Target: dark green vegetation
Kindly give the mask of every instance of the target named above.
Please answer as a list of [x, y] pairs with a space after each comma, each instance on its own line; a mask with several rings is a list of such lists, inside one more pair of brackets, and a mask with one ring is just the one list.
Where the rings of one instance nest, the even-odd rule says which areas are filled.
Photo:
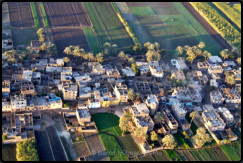
[[166, 153], [172, 161], [181, 161], [181, 160], [177, 153], [173, 150], [165, 150]]
[[231, 6], [226, 4], [225, 2], [211, 2], [216, 6], [228, 17], [236, 24], [241, 28], [241, 12], [238, 11], [238, 10]]
[[35, 4], [34, 2], [30, 2], [30, 4], [32, 12], [35, 25], [35, 27], [40, 27], [40, 23], [38, 17], [38, 15]]
[[17, 161], [16, 156], [16, 144], [2, 144], [2, 161]]
[[141, 157], [139, 157], [139, 160], [142, 161], [155, 161], [151, 155], [150, 154], [146, 154], [148, 155], [145, 155]]
[[120, 49], [128, 48], [130, 45], [134, 45], [132, 38], [129, 35], [126, 30], [124, 26], [120, 21], [118, 17], [116, 12], [112, 6], [111, 3], [107, 2], [94, 2], [96, 3], [89, 2], [85, 2], [83, 3], [87, 11], [87, 12], [99, 39], [101, 45], [102, 45], [106, 42], [108, 42], [112, 44], [116, 44]]
[[33, 40], [37, 40], [36, 31], [32, 28], [28, 28], [18, 29], [16, 28], [11, 30], [13, 39], [13, 42], [14, 46], [19, 45], [30, 45], [30, 41]]
[[17, 154], [16, 156], [18, 161], [39, 161], [39, 158], [36, 147], [36, 140], [35, 140], [29, 139], [31, 140], [26, 140], [22, 142], [17, 143], [17, 149], [16, 147]]
[[201, 155], [199, 152], [199, 151], [192, 150], [191, 152], [190, 150], [190, 152], [196, 161], [205, 161], [205, 160]]
[[170, 158], [168, 156], [165, 152], [166, 151], [161, 150], [161, 151], [156, 152], [152, 154], [156, 162], [157, 161], [170, 161]]
[[188, 148], [189, 150], [190, 147], [180, 133], [175, 133], [177, 134], [173, 134], [173, 135], [175, 138], [178, 144], [177, 144], [179, 148]]
[[42, 16], [44, 24], [45, 27], [49, 27], [49, 26], [46, 14], [44, 6], [42, 2], [38, 2], [38, 6], [39, 5]]
[[214, 9], [206, 2], [191, 2], [191, 3], [198, 11], [203, 13], [203, 14], [212, 25], [226, 40], [231, 41], [232, 45], [236, 47], [241, 51], [241, 33], [238, 31], [224, 18]]
[[[194, 135], [196, 135], [196, 131], [198, 128], [193, 121], [190, 128], [191, 129]], [[190, 118], [188, 114], [187, 113], [186, 117], [185, 117], [188, 122], [191, 122], [191, 116]]]
[[211, 148], [207, 148], [206, 150], [207, 152], [211, 157], [213, 161], [220, 161], [220, 159], [214, 152]]
[[232, 161], [240, 161], [241, 159], [241, 147], [239, 143], [236, 142], [231, 144], [225, 145], [220, 146], [220, 147], [225, 153]]
[[138, 155], [141, 154], [141, 151], [139, 147], [134, 140], [132, 136], [133, 135], [128, 135], [124, 136], [125, 137], [121, 136], [119, 137], [120, 143], [122, 147], [127, 153], [127, 154], [129, 157], [133, 157]]
[[89, 44], [91, 49], [92, 50], [94, 54], [96, 54], [102, 51], [100, 47], [100, 45], [92, 29], [93, 28], [88, 27], [84, 27], [83, 29]]
[[134, 15], [138, 16], [141, 15], [155, 15], [154, 11], [153, 10], [150, 6], [145, 6], [147, 7], [130, 7], [130, 8]]
[[203, 157], [205, 160], [206, 161], [212, 161], [212, 159], [210, 155], [209, 155], [205, 149], [201, 149], [200, 152], [200, 153]]
[[2, 135], [2, 140], [7, 140], [7, 135]]

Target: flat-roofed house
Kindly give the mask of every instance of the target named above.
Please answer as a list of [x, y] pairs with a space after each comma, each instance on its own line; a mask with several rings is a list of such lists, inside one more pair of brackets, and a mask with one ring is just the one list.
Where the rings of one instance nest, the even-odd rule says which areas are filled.
[[223, 62], [221, 58], [218, 56], [210, 56], [208, 62], [213, 63], [222, 63]]
[[127, 86], [121, 83], [117, 83], [114, 88], [114, 91], [116, 96], [120, 101], [121, 102], [127, 102], [128, 98], [128, 95]]
[[210, 94], [210, 100], [212, 104], [222, 104], [225, 99], [222, 94], [221, 94], [219, 90], [214, 90], [216, 91], [211, 91]]
[[8, 80], [3, 80], [2, 83], [2, 96], [8, 98], [9, 98], [10, 90], [10, 81]]
[[48, 63], [46, 69], [46, 74], [48, 74], [48, 76], [54, 79], [61, 79], [61, 77], [62, 67], [58, 67], [50, 66]]
[[220, 65], [215, 64], [211, 64], [209, 68], [208, 69], [208, 74], [211, 75], [213, 73], [219, 74], [223, 73], [224, 70], [222, 66]]
[[174, 97], [178, 98], [181, 103], [185, 105], [192, 105], [193, 97], [191, 94], [191, 92], [189, 88], [187, 87], [178, 87], [174, 88], [174, 89], [172, 93], [172, 97]]
[[2, 112], [11, 112], [12, 110], [11, 106], [11, 102], [9, 101], [3, 101], [2, 99]]
[[137, 65], [140, 70], [140, 74], [141, 76], [145, 76], [150, 72], [149, 67], [149, 66], [148, 62], [136, 62]]
[[128, 77], [132, 77], [136, 75], [135, 74], [131, 68], [127, 67], [125, 68], [127, 69], [122, 69], [123, 74]]
[[220, 107], [218, 108], [219, 112], [220, 116], [221, 116], [227, 125], [232, 125], [234, 122], [234, 117], [226, 107]]
[[30, 43], [30, 48], [31, 46], [32, 50], [38, 52], [39, 51], [41, 46], [42, 46], [42, 42], [38, 40], [32, 40]]
[[152, 62], [148, 62], [150, 71], [151, 72], [151, 76], [158, 77], [163, 77], [164, 73], [163, 75], [163, 70], [161, 66], [160, 66], [158, 61], [150, 61]]
[[20, 111], [25, 110], [25, 109], [27, 105], [27, 103], [26, 96], [21, 94], [21, 95], [10, 96], [10, 100], [13, 113], [15, 111]]
[[146, 117], [141, 116], [137, 116], [134, 118], [134, 122], [137, 127], [142, 127], [142, 128], [145, 133], [153, 131], [154, 125], [154, 123], [151, 117], [149, 116], [144, 116]]
[[177, 80], [186, 80], [186, 78], [183, 72], [184, 71], [179, 70], [177, 71], [176, 71], [171, 74], [171, 78], [175, 78]]
[[171, 134], [173, 134], [177, 133], [178, 128], [178, 124], [176, 120], [172, 114], [171, 114], [170, 110], [166, 107], [165, 106], [162, 110], [162, 111], [164, 115], [165, 120], [169, 127], [171, 132]]
[[174, 66], [179, 70], [187, 69], [187, 66], [185, 62], [185, 58], [183, 57], [178, 57], [178, 59], [171, 59], [171, 62], [173, 66]]
[[147, 99], [146, 98], [146, 103], [151, 112], [150, 113], [151, 116], [154, 116], [158, 109], [159, 103], [159, 102], [156, 96], [154, 95], [149, 95]]
[[25, 70], [24, 69], [23, 74], [22, 80], [25, 80], [31, 82], [33, 71], [31, 70]]
[[61, 77], [61, 81], [71, 81], [72, 77], [72, 67], [64, 67], [62, 68]]
[[205, 62], [198, 62], [197, 65], [198, 69], [201, 70], [207, 70], [210, 66], [210, 65], [207, 61]]
[[76, 100], [78, 89], [77, 85], [74, 83], [66, 83], [68, 84], [63, 84], [62, 89], [63, 99], [66, 100]]
[[33, 72], [32, 77], [32, 81], [34, 85], [40, 85], [41, 83], [41, 73], [39, 72]]
[[187, 111], [184, 108], [180, 103], [173, 103], [172, 105], [172, 109], [171, 109], [177, 121], [180, 125], [183, 131], [184, 130], [188, 130], [190, 127], [190, 126], [188, 122], [185, 118], [186, 114]]
[[222, 94], [225, 99], [225, 102], [228, 103], [241, 103], [241, 96], [239, 91], [235, 88], [236, 89], [232, 88], [233, 89], [227, 88], [222, 88], [221, 91]]

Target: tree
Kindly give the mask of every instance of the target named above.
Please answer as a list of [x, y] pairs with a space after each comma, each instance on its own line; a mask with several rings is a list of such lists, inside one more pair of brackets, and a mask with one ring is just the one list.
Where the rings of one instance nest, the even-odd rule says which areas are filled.
[[7, 140], [7, 135], [2, 135], [2, 140], [4, 140], [2, 141]]
[[223, 58], [224, 60], [229, 57], [229, 50], [227, 49], [225, 49], [221, 51], [220, 54]]
[[64, 101], [64, 107], [69, 107], [69, 102], [68, 101]]
[[88, 54], [84, 54], [83, 57], [85, 60], [89, 59], [89, 58]]
[[229, 58], [234, 59], [235, 57], [234, 53], [232, 52], [229, 53]]
[[66, 57], [64, 57], [63, 60], [65, 63], [69, 63], [70, 62], [70, 58]]
[[238, 57], [240, 58], [236, 58], [238, 59], [236, 60], [238, 64], [241, 64], [241, 57]]
[[127, 122], [126, 118], [120, 118], [119, 122], [119, 126], [123, 132], [122, 136], [123, 134], [124, 136], [125, 131], [128, 130], [128, 120]]
[[195, 111], [192, 111], [189, 115], [189, 117], [191, 117], [190, 127], [191, 125], [191, 124], [194, 118], [196, 117], [197, 118], [198, 117]]
[[160, 54], [155, 51], [153, 51], [149, 50], [146, 54], [147, 60], [148, 62], [153, 61], [159, 61], [161, 58]]
[[50, 42], [49, 43], [47, 48], [52, 56], [54, 56], [57, 52], [57, 50], [56, 45]]
[[135, 99], [135, 94], [133, 89], [131, 87], [128, 91], [128, 99], [132, 101], [136, 100]]
[[158, 136], [156, 132], [154, 130], [151, 135], [151, 140], [154, 141], [158, 141]]
[[105, 42], [103, 46], [104, 50], [103, 52], [105, 56], [109, 56], [110, 54], [111, 48], [111, 44], [107, 42], [106, 43]]
[[118, 54], [118, 56], [121, 60], [125, 60], [125, 53], [123, 51], [119, 51], [121, 52]]
[[91, 53], [86, 54], [88, 55], [89, 61], [89, 63], [91, 59], [92, 61], [94, 59], [94, 55]]
[[212, 91], [216, 90], [216, 87], [212, 86], [210, 86], [210, 91]]
[[177, 146], [177, 142], [175, 140], [173, 135], [169, 134], [170, 135], [166, 135], [162, 140], [163, 145], [166, 147], [173, 149]]
[[103, 57], [104, 57], [103, 53], [98, 53], [96, 56], [96, 58], [97, 62], [102, 63], [103, 61]]
[[180, 46], [179, 45], [176, 49], [177, 55], [179, 55], [183, 54], [183, 48]]
[[16, 152], [16, 157], [18, 161], [39, 161], [38, 153], [36, 147], [36, 140], [30, 139], [28, 140], [26, 140], [22, 142], [17, 143]]
[[162, 123], [162, 121], [166, 121], [165, 120], [164, 116], [162, 112], [157, 112], [154, 117], [154, 119], [156, 122], [161, 124], [161, 126], [163, 126]]
[[73, 50], [74, 50], [72, 45], [70, 45], [70, 46], [65, 48], [64, 51], [64, 53], [68, 55], [72, 55], [73, 54]]
[[204, 42], [200, 42], [197, 46], [201, 49], [203, 49], [205, 47], [205, 43]]
[[132, 66], [131, 67], [135, 74], [136, 75], [140, 74], [139, 73], [139, 69], [136, 63], [132, 63]]
[[184, 134], [185, 139], [189, 139], [189, 137], [186, 131], [183, 131], [183, 136]]
[[141, 98], [141, 94], [138, 92], [136, 92], [136, 100], [139, 100]]
[[128, 61], [130, 64], [135, 63], [134, 59], [131, 57]]
[[114, 43], [111, 47], [111, 52], [113, 56], [117, 54], [118, 48], [119, 47], [115, 44]]
[[150, 42], [146, 42], [144, 45], [145, 48], [147, 48], [152, 44]]
[[231, 75], [227, 72], [225, 72], [225, 81], [227, 84], [234, 85], [235, 83], [235, 78], [233, 74]]
[[138, 45], [134, 45], [136, 46], [133, 46], [133, 50], [136, 54], [137, 53], [140, 51], [140, 47]]
[[78, 142], [80, 140], [79, 137], [76, 137], [76, 141]]
[[39, 29], [38, 29], [36, 33], [38, 34], [36, 35], [40, 35], [43, 34], [44, 30], [45, 29], [41, 28]]
[[186, 45], [182, 48], [186, 51], [189, 51], [187, 50], [191, 49], [191, 47], [187, 45]]
[[210, 56], [212, 56], [210, 52], [209, 54], [209, 52], [205, 50], [202, 54], [202, 55], [205, 59], [205, 61], [208, 60]]
[[144, 142], [148, 142], [146, 140], [148, 136], [147, 132], [146, 134], [142, 129], [141, 138], [144, 144]]
[[160, 46], [158, 42], [155, 42], [154, 45], [156, 50], [159, 50]]
[[211, 142], [211, 140], [210, 135], [206, 133], [206, 130], [202, 127], [201, 127], [196, 130], [196, 134], [193, 139], [194, 139], [197, 145], [200, 149], [206, 142]]
[[191, 62], [192, 65], [193, 62], [195, 58], [196, 60], [196, 55], [192, 52], [186, 59], [187, 61]]
[[[80, 49], [79, 46], [75, 46], [73, 51], [72, 54], [76, 57], [82, 57], [82, 54]], [[69, 51], [68, 49], [67, 51]]]
[[134, 132], [135, 135], [140, 139], [143, 132], [143, 129], [141, 127], [137, 127]]
[[60, 92], [56, 92], [56, 96], [61, 97], [62, 95], [62, 93]]

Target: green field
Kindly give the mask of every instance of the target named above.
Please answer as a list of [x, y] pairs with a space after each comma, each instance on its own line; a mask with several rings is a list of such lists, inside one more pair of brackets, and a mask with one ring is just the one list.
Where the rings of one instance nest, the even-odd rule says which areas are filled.
[[181, 160], [177, 153], [173, 150], [165, 150], [165, 151], [169, 158], [173, 161], [181, 161]]
[[236, 24], [241, 28], [241, 12], [240, 12], [236, 9], [232, 7], [229, 5], [228, 5], [224, 2], [211, 2], [216, 6], [229, 18]]
[[32, 12], [35, 25], [35, 27], [40, 27], [40, 23], [38, 18], [38, 14], [36, 9], [35, 2], [30, 2], [30, 4]]
[[164, 151], [160, 150], [162, 151], [157, 151], [157, 152], [152, 154], [156, 162], [157, 161], [170, 161], [170, 159], [166, 153], [164, 152], [166, 151]]
[[124, 26], [120, 21], [118, 17], [116, 12], [112, 6], [111, 3], [107, 2], [98, 2], [94, 3], [90, 2], [84, 2], [84, 5], [86, 9], [95, 31], [97, 33], [98, 37], [99, 40], [102, 45], [106, 42], [108, 42], [112, 44], [116, 44], [120, 50], [123, 50], [127, 48], [131, 45], [135, 45], [132, 39], [128, 33], [127, 32]]
[[238, 11], [240, 14], [241, 12], [241, 3], [237, 4], [233, 4], [232, 7]]
[[190, 150], [190, 152], [196, 161], [205, 161], [205, 160], [202, 155], [201, 155], [199, 151], [192, 150], [191, 152]]
[[241, 147], [239, 143], [237, 142], [233, 142], [235, 143], [220, 146], [221, 148], [228, 157], [233, 161], [239, 161], [241, 158]]
[[132, 12], [135, 16], [139, 16], [142, 15], [140, 16], [151, 15], [155, 15], [154, 11], [153, 10], [150, 6], [145, 6], [147, 7], [130, 7], [130, 8]]
[[180, 133], [175, 133], [177, 134], [173, 134], [173, 135], [175, 138], [178, 144], [178, 148], [190, 148], [190, 147], [187, 143], [183, 137]]
[[93, 28], [88, 27], [84, 27], [83, 29], [85, 33], [87, 39], [92, 51], [93, 51], [94, 54], [97, 54], [102, 51], [100, 47], [99, 43], [92, 29]]
[[17, 161], [16, 156], [16, 144], [2, 144], [2, 161]]
[[220, 159], [214, 152], [211, 148], [207, 148], [206, 150], [207, 152], [211, 157], [213, 161], [220, 161]]
[[125, 151], [127, 151], [127, 154], [131, 157], [137, 156], [137, 155], [141, 154], [141, 151], [139, 147], [134, 140], [132, 136], [133, 135], [128, 134], [130, 135], [122, 136], [119, 137], [120, 143]]
[[[99, 132], [100, 133], [98, 133], [101, 139], [107, 153], [107, 154], [109, 157], [111, 161], [127, 161], [129, 160], [126, 155], [123, 151], [121, 147], [118, 143], [116, 139], [112, 136]], [[97, 126], [97, 123], [96, 124]]]
[[33, 40], [38, 40], [38, 38], [37, 38], [35, 29], [31, 28], [25, 28], [19, 29], [21, 28], [16, 28], [11, 30], [12, 34], [13, 44], [14, 46], [19, 45], [30, 45], [30, 41]]
[[[142, 26], [149, 35], [153, 44], [153, 42], [158, 42], [162, 49], [171, 50], [175, 50], [177, 46], [186, 46], [184, 45], [194, 46], [203, 41], [206, 45], [203, 50], [207, 50], [213, 55], [217, 55], [223, 50], [220, 46], [209, 34], [201, 25], [190, 13], [180, 2], [174, 2], [166, 6], [151, 7], [155, 11], [155, 15], [146, 16], [146, 10], [144, 10], [144, 14], [139, 14], [143, 12], [136, 13], [135, 11], [139, 10], [139, 8], [145, 8], [143, 7], [130, 7], [133, 13], [137, 18]], [[132, 26], [131, 26], [132, 30], [137, 30]], [[173, 9], [173, 13], [169, 8]]]
[[43, 3], [42, 2], [38, 2], [38, 6], [39, 5], [42, 16], [44, 24], [45, 27], [49, 27], [48, 21], [46, 15], [46, 14]]
[[155, 161], [151, 155], [147, 154], [148, 155], [145, 155], [141, 157], [139, 157], [139, 161]]

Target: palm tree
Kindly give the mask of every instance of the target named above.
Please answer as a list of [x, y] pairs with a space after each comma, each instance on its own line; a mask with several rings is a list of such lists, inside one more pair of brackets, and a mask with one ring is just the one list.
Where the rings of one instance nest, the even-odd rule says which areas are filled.
[[81, 56], [81, 52], [79, 46], [75, 46], [73, 51], [72, 54], [76, 57], [77, 57]]
[[197, 46], [201, 49], [203, 49], [205, 47], [205, 43], [204, 42], [200, 42]]
[[194, 118], [196, 117], [197, 118], [198, 117], [195, 111], [192, 111], [189, 116], [190, 118], [191, 116], [191, 120], [190, 125], [191, 127], [191, 124]]
[[39, 30], [38, 29], [36, 33], [39, 35], [41, 35], [44, 31], [43, 27], [42, 29], [41, 27]]
[[210, 56], [212, 56], [210, 52], [209, 54], [209, 52], [205, 50], [202, 55], [203, 55], [203, 56], [205, 59], [205, 61], [209, 59]]
[[193, 52], [189, 55], [191, 56], [189, 56], [185, 59], [190, 62], [191, 62], [191, 65], [196, 57], [196, 56]]
[[158, 42], [155, 42], [154, 45], [156, 50], [159, 50], [160, 46]]
[[165, 120], [163, 113], [159, 112], [157, 112], [154, 117], [155, 122], [160, 123], [162, 128], [163, 125], [162, 124], [162, 121], [166, 121]]
[[224, 59], [224, 60], [229, 57], [229, 50], [227, 49], [225, 49], [221, 51], [220, 54]]
[[106, 43], [105, 42], [103, 46], [106, 50], [107, 49], [111, 47], [111, 44], [107, 42]]
[[176, 49], [178, 55], [184, 54], [183, 53], [183, 48], [180, 46], [179, 45]]
[[154, 51], [155, 49], [155, 45], [154, 44], [150, 44], [150, 47], [149, 45], [148, 50]]
[[225, 72], [225, 77], [226, 75], [225, 80], [225, 81], [227, 84], [234, 85], [236, 83], [235, 80], [235, 76], [234, 75], [230, 75], [228, 72]]
[[140, 126], [136, 128], [134, 132], [135, 135], [140, 139], [143, 132], [143, 130]]
[[128, 121], [124, 118], [120, 118], [119, 122], [120, 120], [119, 125], [119, 126], [123, 132], [122, 135], [123, 137], [126, 130], [128, 130]]
[[189, 51], [187, 50], [191, 48], [191, 47], [187, 45], [184, 46], [185, 51]]
[[113, 57], [116, 53], [117, 55], [118, 48], [119, 47], [115, 44], [113, 44], [111, 48], [112, 53]]
[[7, 58], [11, 58], [12, 56], [10, 52], [9, 51], [5, 51], [4, 53]]
[[50, 42], [49, 41], [48, 47], [47, 47], [51, 55], [54, 56], [57, 52], [57, 50], [56, 45]]
[[9, 54], [10, 53], [12, 58], [16, 58], [17, 51], [15, 50], [9, 50]]
[[141, 99], [141, 95], [138, 91], [136, 94], [136, 99], [137, 101], [140, 97]]
[[72, 46], [68, 46], [70, 47], [66, 47], [64, 50], [64, 53], [68, 55], [72, 55], [73, 53], [73, 51]]
[[169, 134], [170, 135], [166, 135], [162, 140], [162, 142], [165, 147], [169, 147], [169, 148], [173, 149], [177, 146], [177, 142], [175, 140], [173, 135]]
[[197, 56], [202, 56], [202, 50], [201, 50], [197, 48], [195, 51], [194, 51]]
[[70, 62], [70, 58], [66, 57], [65, 58], [64, 56], [63, 61], [66, 63]]
[[196, 134], [193, 138], [195, 141], [197, 145], [200, 149], [206, 142], [211, 142], [211, 140], [210, 135], [206, 133], [206, 130], [202, 127], [201, 127], [196, 130]]
[[146, 42], [144, 45], [145, 48], [147, 48], [152, 44], [150, 42]]
[[122, 60], [126, 59], [125, 58], [125, 53], [123, 51], [120, 51], [119, 55], [118, 53], [118, 57]]
[[238, 59], [236, 60], [238, 64], [241, 64], [241, 57], [238, 57], [240, 58], [236, 58]]
[[103, 53], [100, 53], [96, 55], [96, 58], [97, 62], [101, 62], [102, 64], [103, 60], [103, 55], [104, 57]]
[[135, 94], [133, 89], [131, 87], [128, 91], [128, 99], [132, 101], [136, 100], [135, 99]]
[[90, 61], [90, 60], [94, 59], [94, 55], [92, 53], [88, 53], [89, 63]]
[[88, 54], [84, 54], [83, 57], [86, 61], [89, 57]]

